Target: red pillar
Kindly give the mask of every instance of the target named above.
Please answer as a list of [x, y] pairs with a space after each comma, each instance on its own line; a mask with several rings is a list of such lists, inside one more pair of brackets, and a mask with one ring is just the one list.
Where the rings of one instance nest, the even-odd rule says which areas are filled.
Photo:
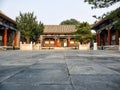
[[5, 26], [4, 31], [4, 46], [7, 46], [7, 28]]
[[117, 29], [116, 32], [116, 40], [115, 38], [116, 42], [116, 45], [120, 44], [119, 43], [119, 33]]
[[108, 45], [111, 45], [111, 38], [110, 27], [108, 27]]
[[70, 37], [68, 37], [67, 47], [68, 46], [69, 48], [70, 44]]
[[17, 32], [15, 30], [14, 35], [14, 46], [18, 45], [17, 44]]
[[54, 37], [55, 42], [54, 43], [55, 48], [57, 45], [57, 39], [58, 38]]

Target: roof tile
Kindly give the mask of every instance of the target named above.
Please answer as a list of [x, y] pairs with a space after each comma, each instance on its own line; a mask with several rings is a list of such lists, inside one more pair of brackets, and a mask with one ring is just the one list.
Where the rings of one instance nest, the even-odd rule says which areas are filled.
[[45, 25], [44, 33], [72, 33], [76, 31], [75, 26], [76, 25]]

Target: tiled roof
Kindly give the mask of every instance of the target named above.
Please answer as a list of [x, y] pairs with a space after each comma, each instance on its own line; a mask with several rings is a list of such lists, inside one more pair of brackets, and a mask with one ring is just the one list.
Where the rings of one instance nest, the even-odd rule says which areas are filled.
[[76, 31], [75, 26], [76, 25], [45, 25], [44, 28], [45, 26], [44, 31], [44, 33], [55, 33], [53, 34], [60, 33], [72, 33]]

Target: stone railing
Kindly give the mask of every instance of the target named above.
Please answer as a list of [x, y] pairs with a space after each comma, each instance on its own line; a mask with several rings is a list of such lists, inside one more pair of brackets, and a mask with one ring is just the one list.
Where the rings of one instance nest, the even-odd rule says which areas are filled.
[[23, 43], [23, 45], [21, 41], [20, 43], [20, 50], [40, 50], [41, 49], [41, 45], [39, 44], [32, 43], [32, 42], [29, 44]]
[[86, 44], [79, 44], [79, 50], [90, 50], [90, 43]]
[[[22, 42], [20, 42], [20, 50], [40, 50], [46, 48], [44, 49], [48, 48], [46, 47], [41, 47], [41, 44], [36, 44], [31, 42], [30, 44], [23, 43], [22, 45]], [[90, 50], [90, 44], [89, 43], [87, 44], [79, 44], [79, 50]], [[54, 50], [54, 47], [48, 47], [49, 48], [47, 49], [53, 48]], [[66, 47], [65, 46], [65, 48], [66, 48]]]

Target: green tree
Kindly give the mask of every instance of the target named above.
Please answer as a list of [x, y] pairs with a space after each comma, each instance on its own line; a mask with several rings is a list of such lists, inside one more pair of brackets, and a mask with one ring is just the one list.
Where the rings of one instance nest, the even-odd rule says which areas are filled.
[[116, 30], [120, 30], [120, 7], [118, 8], [117, 9], [110, 12], [109, 15], [107, 15], [104, 19], [113, 21], [117, 21], [117, 23], [115, 23], [114, 28]]
[[98, 17], [95, 15], [92, 16], [97, 19], [108, 20], [115, 21], [116, 20], [117, 21], [120, 17], [120, 7], [112, 11], [105, 13], [101, 16]]
[[115, 29], [120, 31], [120, 18], [117, 23], [116, 23], [114, 27]]
[[76, 25], [76, 30], [78, 31], [75, 32], [76, 36], [76, 40], [80, 42], [82, 45], [82, 43], [86, 43], [90, 42], [92, 38], [92, 34], [90, 28], [91, 30], [91, 26], [86, 22], [82, 22], [84, 23], [78, 23], [80, 24]]
[[44, 27], [43, 23], [39, 22], [39, 24], [36, 24], [36, 28], [32, 39], [33, 40], [36, 42], [39, 41], [40, 36], [43, 32]]
[[84, 0], [84, 2], [88, 2], [89, 4], [93, 5], [92, 8], [103, 8], [108, 7], [120, 1], [120, 0]]
[[110, 12], [105, 18], [106, 19], [112, 19], [117, 17], [118, 19], [120, 16], [120, 7]]
[[18, 31], [19, 29], [21, 33], [23, 38], [25, 38], [26, 42], [29, 43], [31, 39], [32, 40], [35, 39], [33, 40], [38, 40], [38, 39], [40, 35], [41, 33], [42, 35], [43, 29], [44, 28], [42, 23], [40, 21], [39, 25], [36, 19], [36, 15], [35, 17], [33, 12], [31, 13], [27, 12], [29, 13], [21, 13], [20, 11], [20, 15], [17, 17], [16, 18], [17, 25]]
[[65, 20], [60, 23], [60, 25], [75, 25], [79, 23], [80, 22], [75, 19], [68, 19], [70, 20]]

